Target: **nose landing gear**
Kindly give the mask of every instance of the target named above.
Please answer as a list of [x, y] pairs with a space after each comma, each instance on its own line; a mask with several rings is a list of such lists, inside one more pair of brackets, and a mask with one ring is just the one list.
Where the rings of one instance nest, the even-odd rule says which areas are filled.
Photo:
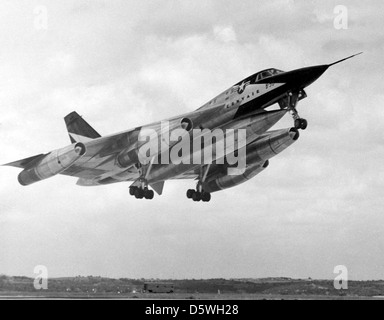
[[308, 121], [305, 119], [300, 118], [296, 118], [294, 122], [294, 127], [297, 129], [306, 130], [308, 126]]
[[297, 110], [297, 105], [299, 101], [306, 97], [306, 95], [304, 91], [300, 91], [299, 93], [295, 93], [289, 92], [288, 95], [287, 109], [291, 114], [294, 120], [294, 127], [297, 129], [306, 130], [308, 126], [308, 122], [307, 120], [300, 117]]

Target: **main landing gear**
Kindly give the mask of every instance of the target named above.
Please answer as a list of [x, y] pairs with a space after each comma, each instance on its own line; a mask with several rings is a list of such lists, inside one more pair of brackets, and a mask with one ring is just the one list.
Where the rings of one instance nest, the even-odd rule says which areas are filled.
[[154, 197], [154, 191], [148, 189], [148, 177], [152, 168], [153, 162], [155, 158], [152, 158], [149, 164], [145, 165], [137, 165], [137, 169], [139, 170], [140, 176], [139, 180], [134, 185], [130, 187], [130, 195], [135, 197], [137, 199], [143, 199], [152, 200]]
[[188, 190], [186, 194], [188, 199], [192, 199], [195, 202], [201, 202], [199, 201], [206, 202], [210, 202], [211, 200], [211, 194], [203, 190], [203, 184], [205, 181], [207, 177], [210, 167], [210, 165], [208, 165], [200, 168], [199, 181], [197, 184], [196, 190], [190, 189]]
[[210, 202], [211, 200], [211, 194], [203, 191], [199, 191], [191, 189], [187, 191], [187, 197], [188, 199], [192, 199], [195, 202], [199, 202], [201, 201], [206, 202]]
[[288, 109], [292, 116], [294, 120], [294, 127], [297, 129], [306, 130], [308, 126], [308, 122], [307, 120], [300, 117], [297, 110], [297, 106], [298, 102], [306, 96], [304, 91], [300, 91], [299, 93], [294, 93], [290, 92], [288, 95]]
[[152, 200], [154, 197], [154, 192], [153, 190], [149, 190], [148, 187], [142, 188], [136, 186], [132, 186], [131, 188], [130, 186], [130, 195], [135, 197], [137, 199], [143, 199]]

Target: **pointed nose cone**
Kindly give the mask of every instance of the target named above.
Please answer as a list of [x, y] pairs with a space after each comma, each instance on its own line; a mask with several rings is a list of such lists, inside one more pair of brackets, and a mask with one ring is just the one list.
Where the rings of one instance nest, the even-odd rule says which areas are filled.
[[315, 66], [301, 69], [293, 71], [295, 75], [294, 79], [292, 84], [297, 86], [297, 87], [301, 89], [307, 87], [313, 83], [322, 76], [329, 67], [328, 65], [321, 65], [319, 66]]
[[326, 70], [331, 66], [328, 65], [318, 65], [320, 66], [315, 66], [303, 68], [286, 72], [273, 76], [264, 79], [259, 83], [284, 83], [288, 84], [291, 90], [301, 90], [310, 85], [323, 75]]
[[284, 76], [284, 82], [288, 84], [293, 90], [297, 89], [298, 90], [304, 89], [313, 83], [324, 74], [329, 67], [328, 65], [318, 65], [320, 66], [315, 66], [294, 70], [281, 75]]

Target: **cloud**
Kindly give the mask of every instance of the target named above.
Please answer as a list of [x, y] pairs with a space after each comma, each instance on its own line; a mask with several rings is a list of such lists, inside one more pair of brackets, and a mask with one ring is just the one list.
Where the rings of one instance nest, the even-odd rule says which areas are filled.
[[221, 41], [226, 42], [236, 42], [237, 38], [235, 30], [231, 26], [227, 27], [220, 26], [216, 26], [215, 28], [214, 26], [214, 33], [216, 38]]

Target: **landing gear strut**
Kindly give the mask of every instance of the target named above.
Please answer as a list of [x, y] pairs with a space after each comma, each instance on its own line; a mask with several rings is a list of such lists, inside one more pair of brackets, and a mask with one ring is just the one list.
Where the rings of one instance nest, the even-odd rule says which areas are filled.
[[[144, 166], [141, 165], [136, 168], [138, 168], [140, 173], [140, 177], [136, 184], [132, 186], [131, 186], [129, 191], [130, 195], [135, 197], [137, 199], [143, 199], [152, 200], [154, 197], [154, 191], [148, 189], [148, 181], [147, 179], [149, 175], [152, 168], [154, 157], [149, 164]], [[139, 186], [136, 185], [139, 184]]]
[[307, 129], [308, 125], [308, 121], [307, 120], [300, 117], [298, 113], [297, 108], [298, 101], [302, 99], [305, 94], [302, 90], [298, 93], [294, 93], [290, 92], [288, 95], [288, 109], [292, 116], [294, 120], [294, 126], [296, 129], [300, 129], [304, 130]]
[[195, 202], [201, 202], [199, 201], [206, 202], [210, 202], [211, 200], [211, 194], [203, 190], [203, 184], [205, 181], [207, 177], [210, 167], [210, 165], [203, 167], [200, 169], [199, 181], [197, 184], [196, 190], [190, 189], [188, 190], [186, 194], [188, 199], [191, 199]]

